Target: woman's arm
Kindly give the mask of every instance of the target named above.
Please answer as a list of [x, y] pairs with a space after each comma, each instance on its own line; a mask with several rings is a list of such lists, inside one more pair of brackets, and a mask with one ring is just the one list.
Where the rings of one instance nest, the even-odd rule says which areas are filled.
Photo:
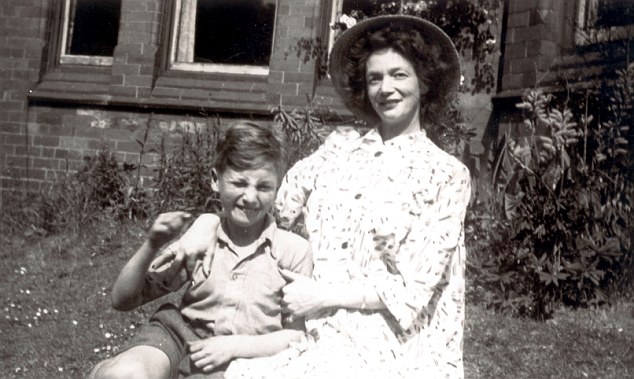
[[400, 241], [391, 241], [385, 244], [394, 246], [384, 261], [376, 260], [367, 268], [369, 272], [367, 277], [356, 279], [344, 284], [334, 284], [318, 282], [287, 271], [282, 272], [290, 283], [283, 290], [283, 312], [297, 316], [304, 316], [326, 308], [387, 309], [393, 314], [403, 329], [407, 329], [422, 309], [428, 305], [435, 292], [449, 280], [447, 271], [453, 259], [459, 259], [457, 255], [463, 236], [463, 222], [470, 194], [470, 179], [468, 171], [464, 166], [460, 166], [439, 190], [433, 206], [424, 211], [430, 214], [422, 214], [414, 220], [407, 235]]
[[111, 297], [112, 305], [116, 310], [127, 311], [133, 309], [143, 303], [143, 298], [142, 294], [145, 283], [146, 273], [156, 254], [162, 246], [177, 235], [187, 220], [191, 217], [190, 214], [183, 212], [172, 212], [159, 215], [149, 230], [147, 239], [139, 249], [126, 264], [121, 271], [113, 286]]
[[[427, 307], [434, 296], [451, 282], [464, 280], [464, 220], [469, 199], [471, 194], [470, 175], [465, 166], [457, 164], [445, 178], [440, 179], [442, 184], [431, 198], [419, 199], [421, 203], [430, 205], [421, 207], [419, 215], [414, 217], [408, 233], [399, 243], [395, 243], [395, 249], [386, 256], [387, 265], [376, 261], [367, 279], [371, 282], [379, 297], [404, 330], [410, 327], [420, 312]], [[443, 170], [437, 168], [436, 176]]]
[[281, 270], [282, 274], [289, 283], [283, 289], [282, 312], [297, 317], [302, 317], [327, 308], [382, 309], [386, 307], [373, 286], [364, 281], [356, 281], [344, 284], [334, 283], [324, 283], [318, 282], [307, 277], [288, 270]]
[[284, 350], [289, 347], [291, 343], [300, 341], [304, 333], [301, 331], [290, 329], [283, 329], [283, 330], [261, 335], [243, 335], [213, 336], [199, 341], [193, 342], [189, 345], [189, 350], [191, 354], [191, 359], [195, 366], [202, 369], [205, 372], [209, 372], [214, 368], [226, 363], [233, 359], [240, 358], [251, 358], [271, 356]]

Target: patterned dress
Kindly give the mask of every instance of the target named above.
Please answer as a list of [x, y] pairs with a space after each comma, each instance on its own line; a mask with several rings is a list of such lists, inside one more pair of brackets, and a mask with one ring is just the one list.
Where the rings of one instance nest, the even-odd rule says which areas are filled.
[[340, 283], [360, 282], [376, 291], [386, 306], [382, 311], [342, 309], [326, 310], [307, 320], [307, 339], [274, 357], [234, 361], [226, 373], [227, 378], [382, 378], [463, 377], [462, 346], [464, 319], [465, 255], [463, 222], [471, 191], [469, 173], [464, 165], [432, 143], [423, 131], [394, 138], [384, 143], [376, 128], [361, 138], [354, 132], [336, 131], [317, 152], [295, 165], [287, 174], [278, 194], [280, 216], [290, 221], [301, 213], [305, 214], [305, 224], [314, 253], [314, 276], [318, 281]]

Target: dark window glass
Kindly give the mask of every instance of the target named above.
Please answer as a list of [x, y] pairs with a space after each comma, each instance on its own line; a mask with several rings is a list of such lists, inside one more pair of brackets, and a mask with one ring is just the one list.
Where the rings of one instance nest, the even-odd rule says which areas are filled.
[[68, 45], [66, 53], [72, 55], [105, 56], [112, 56], [117, 43], [121, 10], [121, 0], [73, 0], [71, 4], [68, 35]]
[[267, 66], [270, 59], [273, 35], [275, 12], [275, 0], [197, 0], [196, 31], [194, 50], [194, 62], [207, 63], [254, 65]]
[[631, 25], [634, 24], [634, 0], [599, 0], [598, 3], [596, 26], [602, 27], [621, 26]]

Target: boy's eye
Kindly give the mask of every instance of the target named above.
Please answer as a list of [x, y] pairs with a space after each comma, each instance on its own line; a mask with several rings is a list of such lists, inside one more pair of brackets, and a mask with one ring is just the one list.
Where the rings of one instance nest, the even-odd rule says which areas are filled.
[[260, 191], [264, 191], [266, 192], [270, 191], [274, 189], [274, 186], [269, 184], [266, 184], [258, 186], [258, 190]]
[[235, 181], [231, 182], [231, 184], [236, 187], [242, 188], [248, 185], [247, 182], [241, 181]]

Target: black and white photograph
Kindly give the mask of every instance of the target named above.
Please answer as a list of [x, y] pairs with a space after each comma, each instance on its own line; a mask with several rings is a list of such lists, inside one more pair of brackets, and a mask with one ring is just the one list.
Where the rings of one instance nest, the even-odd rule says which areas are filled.
[[0, 377], [10, 379], [84, 378], [89, 379], [341, 379], [634, 378], [634, 0], [0, 0]]

